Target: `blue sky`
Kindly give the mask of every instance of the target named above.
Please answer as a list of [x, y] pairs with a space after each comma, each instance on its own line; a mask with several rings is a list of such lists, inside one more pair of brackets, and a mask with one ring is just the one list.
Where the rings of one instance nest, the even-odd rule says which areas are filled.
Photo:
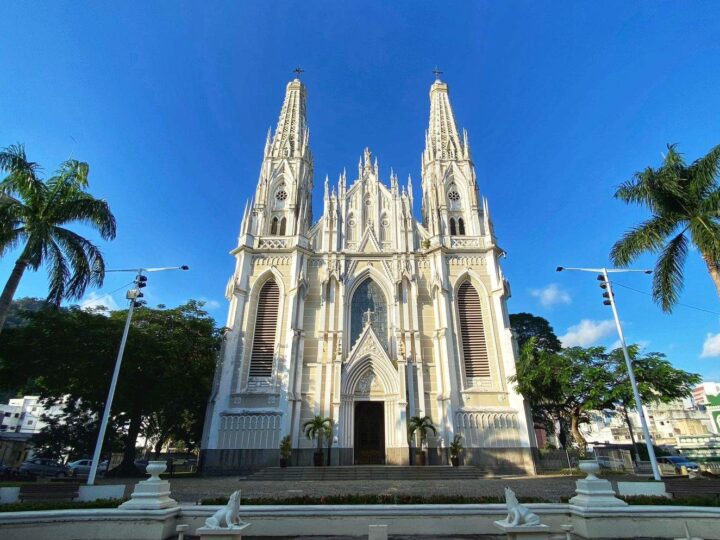
[[[91, 192], [110, 201], [118, 220], [118, 238], [102, 245], [109, 268], [189, 264], [191, 272], [154, 274], [146, 290], [149, 303], [176, 304], [190, 298], [205, 298], [213, 315], [224, 324], [226, 304], [222, 294], [234, 264], [228, 253], [236, 241], [243, 206], [255, 188], [267, 128], [275, 124], [287, 81], [298, 63], [306, 70], [311, 145], [315, 158], [315, 216], [321, 211], [322, 180], [327, 173], [333, 182], [344, 166], [352, 173], [365, 145], [378, 156], [384, 179], [392, 166], [402, 179], [412, 174], [419, 206], [420, 158], [429, 109], [428, 92], [435, 64], [443, 70], [459, 125], [467, 127], [482, 194], [488, 197], [499, 241], [509, 254], [503, 265], [512, 287], [511, 312], [527, 311], [546, 317], [567, 342], [613, 344], [616, 338], [593, 275], [554, 272], [557, 265], [606, 265], [611, 244], [646, 213], [613, 200], [614, 188], [638, 169], [659, 163], [666, 143], [677, 142], [690, 161], [720, 142], [719, 4], [715, 2], [237, 2], [133, 3], [61, 2], [49, 3], [3, 2], [0, 19], [0, 147], [23, 141], [31, 157], [50, 172], [69, 155], [91, 163]], [[689, 253], [682, 302], [714, 313], [678, 307], [672, 315], [663, 314], [646, 295], [618, 287], [616, 293], [628, 340], [666, 353], [677, 366], [720, 380], [720, 336], [720, 304], [697, 251]], [[44, 296], [47, 288], [43, 272], [24, 277], [17, 296]], [[651, 289], [648, 276], [628, 275], [616, 280], [642, 292]], [[133, 278], [129, 275], [109, 275], [99, 296], [119, 288]], [[13, 254], [0, 260], [0, 281], [8, 277]], [[111, 297], [123, 305], [122, 290]], [[653, 265], [649, 257], [636, 266]]]

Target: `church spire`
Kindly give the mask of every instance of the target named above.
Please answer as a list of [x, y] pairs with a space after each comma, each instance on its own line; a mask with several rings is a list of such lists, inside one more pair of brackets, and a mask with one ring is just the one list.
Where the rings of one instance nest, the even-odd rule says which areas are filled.
[[306, 88], [298, 78], [297, 78], [288, 83], [285, 97], [271, 147], [270, 156], [275, 158], [282, 157], [294, 157], [309, 158], [309, 131], [307, 127], [306, 112]]
[[463, 159], [465, 155], [450, 102], [448, 85], [437, 78], [430, 90], [430, 113], [429, 126], [426, 138], [426, 148], [422, 158], [425, 163], [436, 160], [452, 160]]

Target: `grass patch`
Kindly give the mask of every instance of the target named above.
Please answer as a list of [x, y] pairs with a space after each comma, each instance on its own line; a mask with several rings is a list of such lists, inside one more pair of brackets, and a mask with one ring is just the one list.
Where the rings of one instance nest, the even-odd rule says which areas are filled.
[[[440, 495], [425, 496], [419, 495], [400, 495], [384, 494], [380, 495], [358, 494], [351, 495], [338, 495], [317, 497], [311, 496], [302, 496], [279, 498], [262, 497], [254, 498], [250, 497], [242, 499], [242, 504], [247, 505], [353, 505], [376, 504], [392, 505], [417, 504], [505, 504], [504, 497], [489, 496], [479, 497]], [[228, 501], [228, 497], [218, 497], [202, 499], [201, 505], [225, 505]], [[521, 503], [545, 503], [550, 501], [537, 497], [518, 497]]]
[[127, 499], [120, 500], [116, 499], [101, 499], [96, 501], [84, 502], [62, 501], [41, 501], [23, 502], [4, 504], [0, 505], [0, 512], [38, 511], [49, 510], [78, 509], [92, 509], [115, 508]]

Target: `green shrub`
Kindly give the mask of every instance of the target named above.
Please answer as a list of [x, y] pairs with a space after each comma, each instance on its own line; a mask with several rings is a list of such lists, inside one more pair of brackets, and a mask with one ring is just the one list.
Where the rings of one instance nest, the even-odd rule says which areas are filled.
[[38, 511], [49, 510], [78, 509], [90, 509], [115, 508], [126, 500], [110, 499], [101, 499], [95, 501], [85, 502], [63, 501], [41, 501], [23, 502], [4, 504], [0, 504], [0, 512]]

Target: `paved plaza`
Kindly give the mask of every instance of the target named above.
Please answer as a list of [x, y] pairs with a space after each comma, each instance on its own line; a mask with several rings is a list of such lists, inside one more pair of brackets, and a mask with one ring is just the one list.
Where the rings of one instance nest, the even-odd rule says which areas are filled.
[[[259, 497], [280, 498], [306, 496], [315, 497], [337, 495], [365, 494], [376, 495], [384, 494], [411, 495], [458, 495], [478, 497], [487, 496], [503, 496], [503, 488], [507, 486], [514, 490], [519, 497], [537, 497], [552, 501], [560, 501], [560, 497], [572, 497], [575, 492], [575, 477], [556, 475], [558, 476], [512, 477], [500, 477], [472, 480], [451, 480], [429, 481], [422, 480], [354, 481], [287, 481], [279, 482], [246, 480], [237, 476], [219, 477], [198, 477], [186, 478], [178, 477], [170, 479], [173, 498], [183, 503], [196, 502], [202, 499], [226, 496], [235, 490], [241, 489], [244, 497]], [[103, 483], [127, 483], [126, 496], [131, 492], [134, 481], [118, 479], [103, 481]]]

